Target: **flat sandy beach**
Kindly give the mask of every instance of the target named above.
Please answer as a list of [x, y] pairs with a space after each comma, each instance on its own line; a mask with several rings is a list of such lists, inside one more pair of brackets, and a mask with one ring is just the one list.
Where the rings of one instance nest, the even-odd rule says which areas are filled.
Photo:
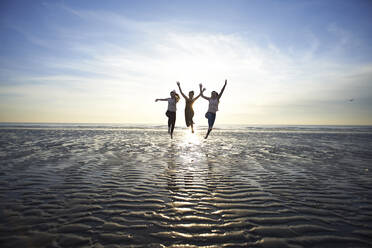
[[356, 127], [300, 127], [224, 128], [214, 130], [207, 141], [203, 139], [205, 128], [198, 129], [193, 136], [189, 130], [176, 128], [173, 141], [169, 137], [165, 127], [129, 127], [29, 126], [7, 127], [1, 126], [0, 134], [0, 247], [11, 247], [240, 247], [372, 247], [372, 129]]

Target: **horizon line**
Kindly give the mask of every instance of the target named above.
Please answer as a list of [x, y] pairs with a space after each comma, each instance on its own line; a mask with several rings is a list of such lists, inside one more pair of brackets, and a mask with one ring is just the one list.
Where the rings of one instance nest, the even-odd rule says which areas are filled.
[[[122, 122], [30, 122], [24, 121], [26, 122], [12, 121], [0, 121], [0, 125], [7, 124], [71, 124], [92, 125], [96, 124], [105, 125], [163, 125], [167, 126], [166, 125], [165, 123], [145, 123], [137, 122], [139, 123], [130, 122], [126, 123]], [[221, 123], [218, 125], [244, 126], [244, 125], [249, 126], [302, 126], [372, 126], [372, 122], [371, 124], [273, 124], [265, 123], [267, 124], [247, 123], [242, 124], [232, 123]], [[198, 126], [207, 126], [207, 124], [203, 125], [195, 125]], [[176, 125], [176, 127], [179, 127], [183, 125], [181, 125]]]

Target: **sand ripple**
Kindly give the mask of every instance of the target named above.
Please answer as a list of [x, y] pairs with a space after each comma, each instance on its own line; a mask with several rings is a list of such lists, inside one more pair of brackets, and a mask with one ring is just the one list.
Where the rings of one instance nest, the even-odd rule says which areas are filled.
[[171, 142], [165, 131], [140, 129], [18, 128], [2, 128], [0, 132], [1, 161], [0, 184], [0, 247], [216, 247], [372, 247], [372, 137], [372, 133], [332, 132], [247, 132], [227, 130], [216, 130], [208, 140], [204, 141], [200, 132], [193, 136], [179, 130]]

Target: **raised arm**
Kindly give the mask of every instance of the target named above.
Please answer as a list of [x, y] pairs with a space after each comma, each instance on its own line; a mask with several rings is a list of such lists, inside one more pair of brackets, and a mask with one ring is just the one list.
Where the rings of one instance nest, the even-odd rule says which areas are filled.
[[227, 80], [226, 78], [223, 88], [222, 87], [221, 91], [218, 96], [218, 99], [220, 99], [224, 91], [227, 84]]
[[180, 82], [177, 81], [177, 84], [179, 89], [182, 96], [187, 100], [188, 98], [182, 91], [180, 86]]
[[207, 100], [211, 99], [210, 98], [203, 95], [203, 92], [207, 89], [203, 88], [202, 89], [202, 84], [199, 84], [200, 92], [200, 93], [198, 97], [200, 96], [205, 99]]
[[202, 97], [202, 93], [207, 89], [203, 88], [200, 92], [198, 96], [195, 97], [193, 101], [196, 101], [201, 95]]

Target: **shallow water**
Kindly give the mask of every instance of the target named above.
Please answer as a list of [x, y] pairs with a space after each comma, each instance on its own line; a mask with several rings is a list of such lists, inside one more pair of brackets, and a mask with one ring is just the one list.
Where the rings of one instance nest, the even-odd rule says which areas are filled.
[[170, 140], [165, 127], [127, 126], [0, 126], [0, 247], [198, 247], [202, 246], [215, 247], [372, 247], [372, 132], [371, 128], [349, 127], [252, 127], [226, 128], [213, 131], [208, 140], [203, 140], [204, 128], [193, 135], [183, 129], [176, 129], [175, 138]]

